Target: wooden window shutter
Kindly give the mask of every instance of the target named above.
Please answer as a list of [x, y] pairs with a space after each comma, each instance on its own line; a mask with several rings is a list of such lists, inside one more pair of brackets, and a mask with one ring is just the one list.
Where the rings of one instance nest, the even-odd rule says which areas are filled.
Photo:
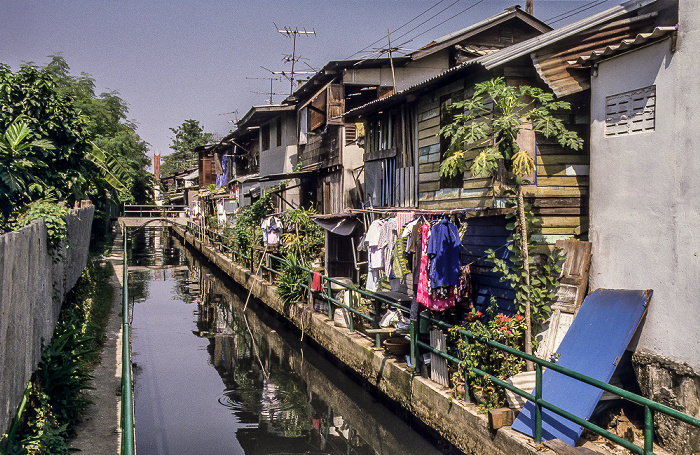
[[344, 92], [344, 88], [342, 84], [330, 84], [328, 90], [327, 124], [340, 125], [344, 124], [344, 120], [341, 116], [344, 112], [345, 107]]
[[307, 106], [309, 111], [309, 132], [323, 126], [326, 122], [327, 96], [327, 91], [323, 91]]

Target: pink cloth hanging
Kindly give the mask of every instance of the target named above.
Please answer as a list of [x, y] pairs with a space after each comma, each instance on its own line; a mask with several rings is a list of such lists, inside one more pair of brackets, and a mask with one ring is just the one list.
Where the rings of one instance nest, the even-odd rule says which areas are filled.
[[454, 286], [449, 287], [448, 297], [444, 299], [436, 298], [430, 295], [428, 279], [428, 265], [429, 259], [427, 253], [427, 249], [430, 226], [426, 223], [421, 227], [422, 239], [422, 251], [420, 269], [418, 288], [416, 294], [416, 301], [420, 303], [430, 310], [441, 311], [454, 306], [456, 301], [455, 297]]

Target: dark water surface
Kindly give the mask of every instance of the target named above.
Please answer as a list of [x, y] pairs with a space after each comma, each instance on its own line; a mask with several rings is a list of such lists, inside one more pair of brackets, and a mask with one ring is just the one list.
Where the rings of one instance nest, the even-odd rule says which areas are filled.
[[138, 455], [195, 454], [430, 454], [453, 453], [453, 449], [415, 431], [391, 409], [378, 401], [357, 382], [346, 375], [314, 348], [299, 339], [299, 334], [289, 329], [252, 299], [243, 313], [247, 292], [226, 278], [210, 270], [162, 230], [150, 230], [131, 236], [129, 301], [133, 303], [132, 341], [135, 382], [136, 447]]

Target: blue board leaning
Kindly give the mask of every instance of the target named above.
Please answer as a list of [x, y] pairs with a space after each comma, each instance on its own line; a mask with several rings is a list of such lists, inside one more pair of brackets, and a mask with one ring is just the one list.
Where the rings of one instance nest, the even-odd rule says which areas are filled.
[[[652, 293], [651, 291], [598, 289], [587, 296], [573, 322], [557, 350], [558, 357], [557, 364], [561, 366], [607, 383], [613, 374], [638, 325], [645, 313]], [[595, 387], [548, 369], [542, 373], [542, 399], [583, 419], [589, 419], [603, 392], [600, 388]], [[574, 447], [584, 427], [543, 408], [542, 413], [542, 440], [560, 439]], [[535, 404], [528, 401], [513, 424], [511, 428], [534, 437], [535, 417]]]

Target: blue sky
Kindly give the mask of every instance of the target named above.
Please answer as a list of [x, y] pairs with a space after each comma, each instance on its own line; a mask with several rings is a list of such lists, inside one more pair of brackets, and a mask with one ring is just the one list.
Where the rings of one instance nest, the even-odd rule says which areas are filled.
[[[61, 53], [75, 75], [85, 72], [95, 78], [98, 91], [116, 90], [129, 105], [129, 116], [138, 126], [138, 132], [154, 151], [169, 154], [172, 134], [169, 129], [190, 118], [198, 120], [207, 131], [224, 135], [236, 127], [232, 121], [245, 114], [252, 105], [266, 104], [269, 94], [257, 93], [269, 91], [270, 80], [256, 79], [273, 76], [263, 68], [289, 71], [290, 67], [282, 58], [292, 50], [292, 41], [278, 32], [275, 26], [316, 30], [316, 36], [297, 37], [297, 54], [307, 59], [300, 64], [301, 69], [320, 68], [328, 61], [347, 59], [368, 46], [376, 48], [387, 41], [370, 46], [376, 39], [386, 39], [387, 29], [395, 30], [432, 7], [429, 11], [391, 36], [397, 36], [409, 32], [401, 41], [413, 38], [405, 47], [415, 49], [438, 37], [463, 28], [516, 4], [524, 6], [525, 0], [371, 0], [280, 1], [200, 0], [1, 0], [2, 24], [0, 28], [0, 61], [16, 71], [24, 61], [45, 65], [50, 54]], [[556, 28], [619, 4], [622, 0], [534, 0], [534, 14], [543, 21], [577, 8], [588, 9], [551, 25]], [[288, 93], [289, 81], [273, 82], [275, 92]], [[274, 96], [274, 102], [280, 102], [284, 96]]]

